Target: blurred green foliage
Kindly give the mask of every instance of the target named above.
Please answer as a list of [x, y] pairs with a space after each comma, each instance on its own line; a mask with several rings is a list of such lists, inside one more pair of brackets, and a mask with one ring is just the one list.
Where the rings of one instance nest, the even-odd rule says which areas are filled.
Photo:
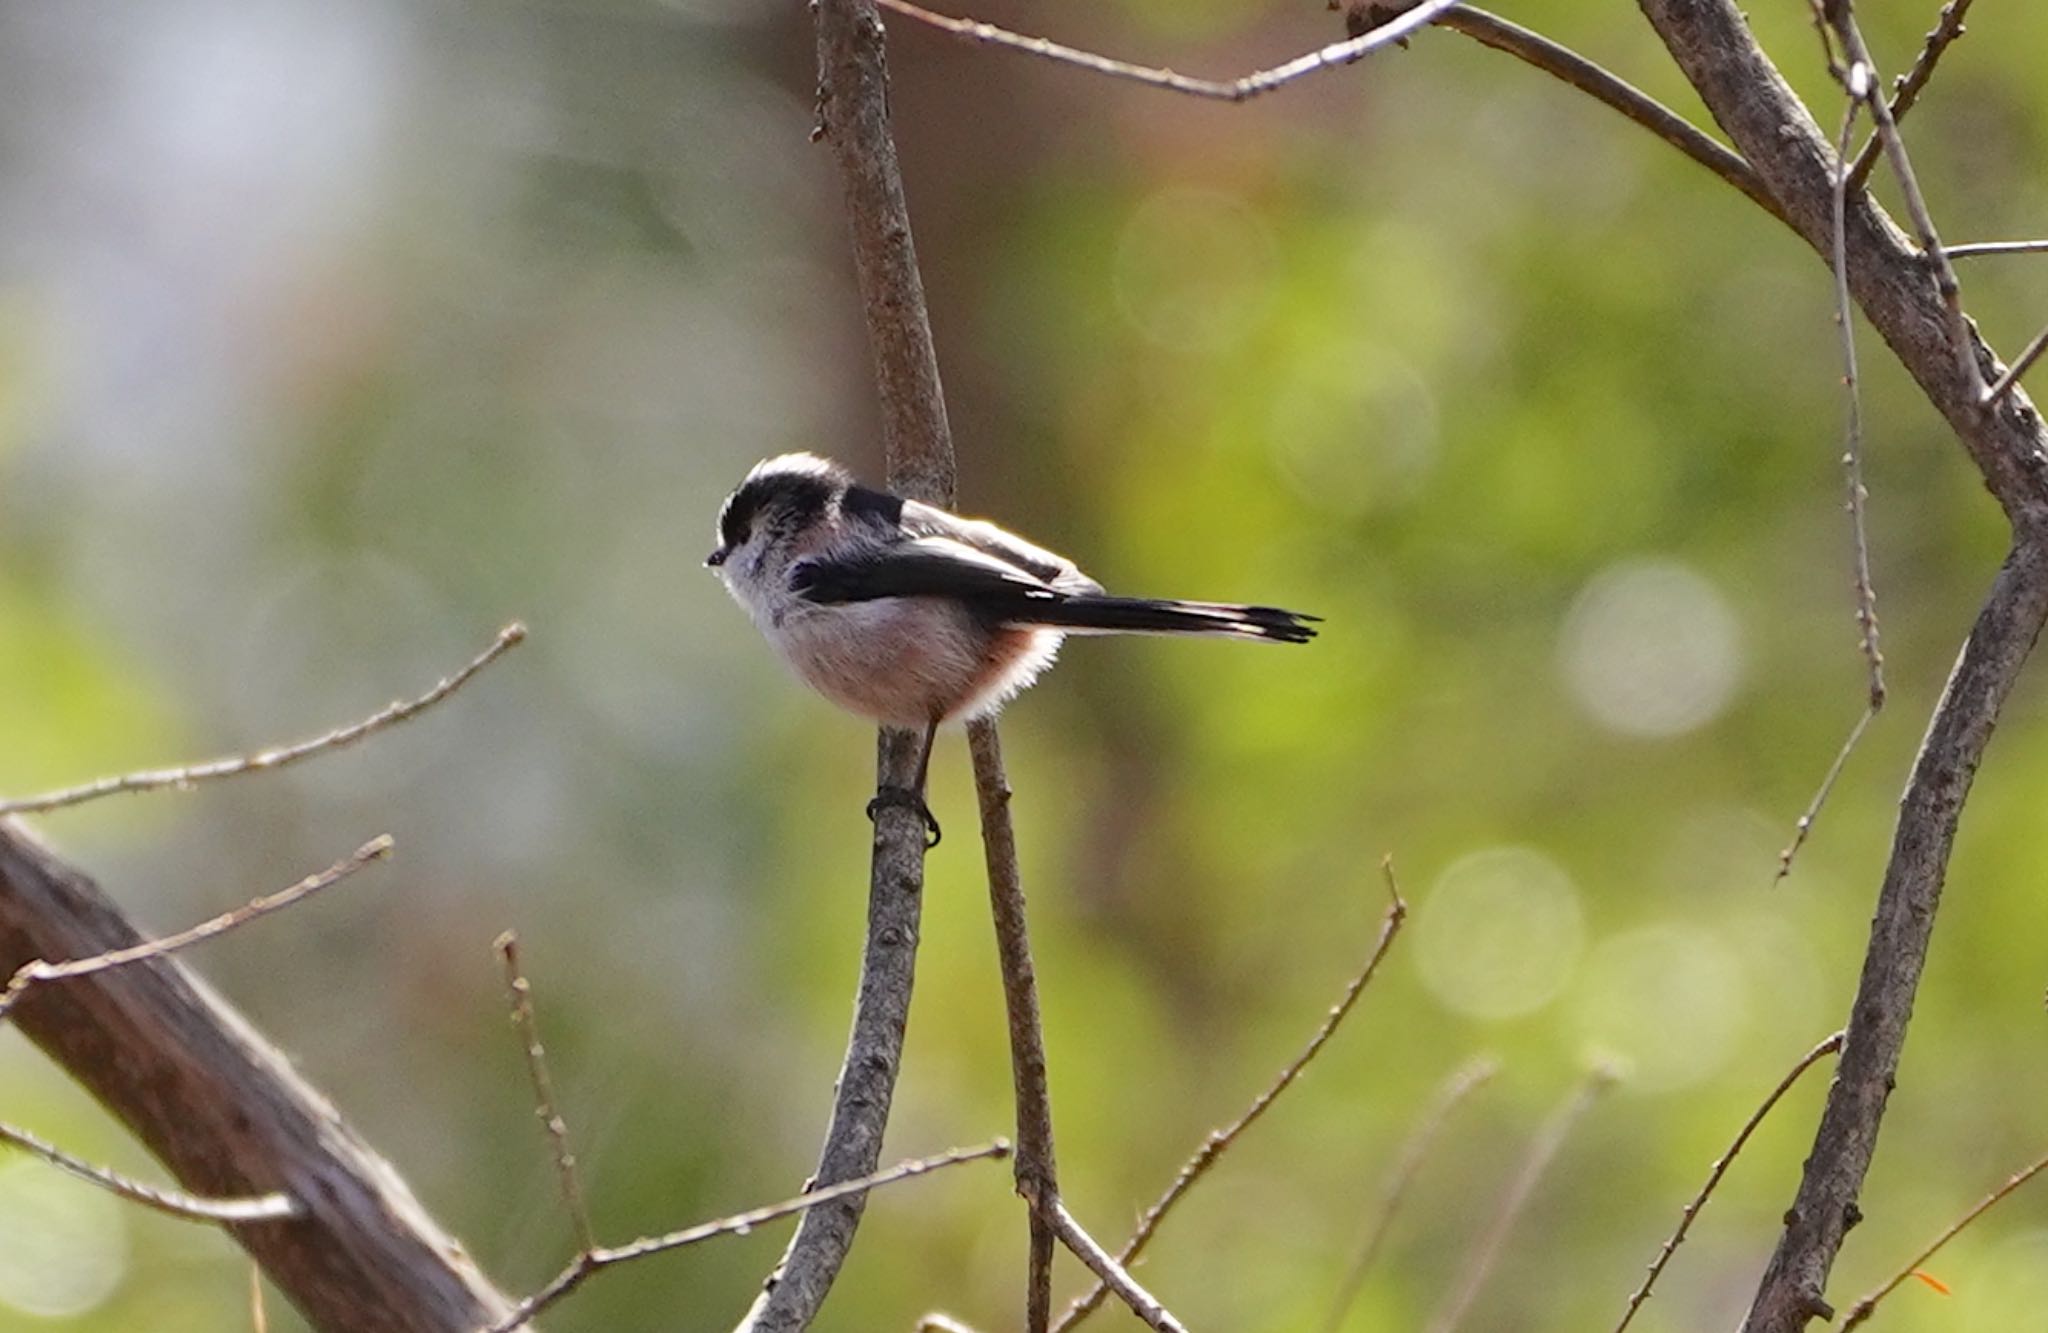
[[[1530, 70], [1445, 32], [1240, 108], [1192, 103], [896, 24], [894, 105], [959, 443], [962, 501], [1074, 554], [1113, 588], [1296, 605], [1328, 617], [1311, 649], [1085, 640], [1005, 721], [1069, 1198], [1108, 1240], [1294, 1051], [1372, 943], [1389, 851], [1417, 912], [1349, 1029], [1158, 1238], [1142, 1277], [1197, 1328], [1317, 1327], [1402, 1137], [1440, 1079], [1482, 1050], [1504, 1071], [1450, 1126], [1345, 1329], [1417, 1329], [1440, 1304], [1538, 1124], [1599, 1058], [1633, 1071], [1569, 1142], [1466, 1327], [1529, 1332], [1607, 1327], [1711, 1161], [1784, 1068], [1841, 1020], [1916, 735], [2001, 551], [2000, 520], [1944, 426], [1865, 333], [1874, 558], [1893, 696], [1788, 882], [1772, 887], [1776, 853], [1861, 704], [1838, 461], [1842, 409], [1826, 272], [1787, 232], [1650, 136]], [[242, 7], [184, 1], [0, 8], [0, 777], [12, 791], [310, 734], [426, 686], [518, 615], [532, 642], [438, 713], [362, 749], [275, 777], [51, 816], [47, 833], [153, 926], [174, 926], [293, 879], [388, 829], [396, 862], [192, 960], [299, 1059], [508, 1289], [537, 1286], [569, 1246], [487, 946], [519, 927], [603, 1234], [657, 1231], [791, 1193], [811, 1163], [843, 1037], [864, 908], [869, 733], [794, 686], [698, 565], [719, 496], [754, 458], [806, 446], [878, 472], [872, 399], [828, 158], [806, 144], [813, 76], [801, 8], [729, 1]], [[2048, 721], [2032, 680], [2015, 695], [1970, 809], [1884, 1143], [1833, 1293], [1850, 1300], [2044, 1143], [2039, 913]], [[13, 1160], [0, 1164], [0, 1329], [173, 1333], [246, 1327], [243, 1261], [222, 1237], [113, 1204]], [[1981, 12], [1908, 125], [1918, 165], [1951, 240], [2040, 235], [2048, 215], [2048, 13]], [[957, 835], [932, 857], [918, 997], [887, 1157], [978, 1141], [1008, 1128], [1009, 1070], [977, 849]], [[969, 1167], [877, 1197], [821, 1330], [902, 1330], [933, 1306], [995, 1331], [1015, 1322], [1025, 1236], [1002, 1169]], [[1636, 1326], [1649, 1332], [1731, 1327], [1775, 1238], [1822, 1094], [1816, 1075], [1738, 1162]], [[1335, 38], [1319, 5], [1269, 3], [1034, 8], [1007, 0], [976, 15], [1179, 69], [1236, 74]], [[2019, 1196], [1960, 1241], [1881, 1316], [1895, 1330], [2011, 1329], [2039, 1321], [2048, 1196]], [[774, 1228], [597, 1281], [548, 1321], [557, 1329], [729, 1328], [783, 1241]], [[0, 1033], [0, 1115], [147, 1177], [141, 1153], [17, 1037]], [[1512, 14], [1697, 110], [1634, 10], [1535, 0]], [[2048, 265], [2010, 258], [1963, 271], [1971, 312], [2009, 349], [2048, 309]], [[1803, 5], [1753, 13], [1797, 87], [1836, 114]], [[1933, 3], [1866, 14], [1888, 74], [1915, 52]], [[967, 762], [949, 738], [934, 773], [940, 818], [970, 828]]]

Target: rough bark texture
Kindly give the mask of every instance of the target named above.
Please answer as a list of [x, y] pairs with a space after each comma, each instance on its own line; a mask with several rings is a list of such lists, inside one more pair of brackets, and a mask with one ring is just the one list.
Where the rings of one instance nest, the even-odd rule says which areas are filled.
[[[1950, 425], [2013, 525], [2013, 548], [1996, 580], [1937, 707], [1907, 785], [1838, 1070], [1786, 1226], [1744, 1324], [1745, 1333], [1798, 1333], [1812, 1318], [1827, 1317], [1826, 1282], [1847, 1231], [1860, 1215], [1858, 1201], [1896, 1073], [1963, 804], [2004, 701], [2048, 618], [2048, 437], [2031, 402], [2015, 394], [1989, 410], [1980, 405], [1959, 357], [1933, 265], [1860, 190], [1848, 202], [1845, 237], [1850, 292], [1860, 309]], [[1832, 149], [1820, 128], [1755, 41], [1740, 12], [1729, 0], [1638, 0], [1641, 7], [1715, 118], [1779, 203], [1779, 215], [1823, 256], [1832, 246]], [[1997, 378], [1998, 362], [1971, 329], [1969, 353], [1986, 380]]]
[[[393, 1169], [358, 1139], [329, 1102], [236, 1012], [173, 959], [156, 960], [35, 988], [14, 1012], [16, 1025], [125, 1123], [189, 1190], [216, 1197], [282, 1191], [298, 1201], [305, 1215], [294, 1220], [233, 1225], [228, 1229], [310, 1324], [333, 1333], [471, 1333], [508, 1313], [513, 1305], [490, 1285], [458, 1244], [428, 1216]], [[65, 864], [12, 821], [0, 821], [0, 977], [35, 959], [68, 961], [138, 944], [143, 938], [88, 877]]]

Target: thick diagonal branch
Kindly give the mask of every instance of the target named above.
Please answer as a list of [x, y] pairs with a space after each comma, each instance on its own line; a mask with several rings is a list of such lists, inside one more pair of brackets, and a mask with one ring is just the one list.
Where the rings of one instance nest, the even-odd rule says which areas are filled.
[[[245, 1020], [172, 959], [157, 958], [36, 988], [14, 1010], [14, 1023], [123, 1121], [188, 1189], [210, 1195], [286, 1194], [305, 1211], [297, 1221], [235, 1224], [231, 1232], [311, 1324], [330, 1333], [475, 1333], [512, 1308], [418, 1204], [395, 1171], [357, 1138], [333, 1108]], [[12, 821], [0, 821], [0, 975], [35, 959], [80, 959], [136, 946], [143, 938], [89, 878], [66, 865]]]
[[[1984, 409], [1962, 372], [1940, 288], [1922, 254], [1865, 193], [1856, 192], [1846, 201], [1844, 239], [1851, 293], [1862, 312], [1947, 421], [2016, 527], [2048, 527], [2048, 440], [2041, 419], [2024, 395], [2008, 395], [1994, 410]], [[1717, 122], [1779, 203], [1782, 216], [1819, 255], [1826, 256], [1832, 244], [1834, 147], [1756, 41], [1733, 0], [1637, 0], [1640, 6]], [[1970, 349], [1986, 381], [1996, 380], [1997, 360], [1972, 333]]]
[[2048, 619], [2048, 561], [2041, 546], [2030, 542], [2016, 549], [2001, 569], [1940, 700], [1907, 786], [1837, 1073], [1788, 1223], [1744, 1327], [1750, 1333], [1797, 1333], [1810, 1318], [1825, 1315], [1824, 1284], [1844, 1236], [1857, 1217], [1857, 1198], [1875, 1149], [1882, 1114], [1894, 1082], [1962, 808], [2005, 699]]

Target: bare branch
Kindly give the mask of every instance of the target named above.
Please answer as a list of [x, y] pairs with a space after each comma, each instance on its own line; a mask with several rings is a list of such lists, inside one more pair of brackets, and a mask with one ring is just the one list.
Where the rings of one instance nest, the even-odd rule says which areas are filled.
[[[1961, 812], [2004, 701], [2048, 617], [2048, 434], [2039, 415], [2019, 393], [1988, 412], [1958, 359], [1966, 357], [1979, 369], [1991, 359], [1967, 326], [1958, 329], [1924, 255], [1918, 254], [1865, 193], [1848, 203], [1849, 279], [1858, 305], [1954, 432], [2015, 529], [2015, 543], [1988, 596], [1930, 724], [1905, 792], [1839, 1065], [1787, 1224], [1744, 1325], [1745, 1333], [1795, 1333], [1827, 1311], [1824, 1289], [1870, 1163], [1902, 1048]], [[1640, 7], [1724, 131], [1778, 197], [1797, 232], [1823, 254], [1832, 242], [1833, 152], [1806, 108], [1755, 40], [1735, 0], [1637, 0]]]
[[1383, 1184], [1366, 1237], [1341, 1282], [1323, 1326], [1326, 1333], [1336, 1333], [1376, 1259], [1409, 1188], [1452, 1113], [1461, 1102], [1496, 1075], [1498, 1063], [1490, 1057], [1480, 1057], [1457, 1069], [1441, 1086], [1416, 1123]]
[[1909, 218], [1913, 223], [1923, 251], [1931, 264], [1948, 322], [1951, 347], [1962, 380], [1974, 398], [1984, 402], [1984, 384], [1974, 351], [1972, 334], [1961, 303], [1959, 282], [1945, 253], [1890, 108], [1877, 87], [1877, 67], [1865, 43], [1849, 0], [1840, 0], [1828, 12], [1848, 63], [1847, 77], [1851, 96], [1867, 102], [1876, 122], [1876, 131], [1899, 185]]
[[[1383, 880], [1391, 900], [1376, 941], [1360, 971], [1355, 974], [1305, 1046], [1232, 1124], [1210, 1133], [1195, 1153], [1186, 1161], [1161, 1197], [1149, 1208], [1116, 1258], [1119, 1265], [1129, 1265], [1137, 1258], [1168, 1214], [1226, 1150], [1273, 1105], [1324, 1047], [1358, 1001], [1389, 950], [1406, 917], [1407, 905], [1399, 893], [1389, 856], [1382, 861]], [[1075, 1300], [1054, 1325], [1056, 1333], [1071, 1329], [1100, 1305], [1109, 1288], [1104, 1280]]]
[[1744, 1124], [1724, 1154], [1712, 1164], [1707, 1180], [1691, 1201], [1683, 1208], [1679, 1225], [1662, 1246], [1658, 1255], [1649, 1266], [1644, 1282], [1630, 1297], [1614, 1333], [1623, 1333], [1651, 1293], [1655, 1283], [1685, 1238], [1692, 1224], [1721, 1179], [1753, 1133], [1781, 1099], [1810, 1067], [1826, 1056], [1840, 1050], [1845, 1035], [1838, 1031], [1817, 1044], [1795, 1063]]
[[[889, 113], [883, 29], [872, 0], [816, 0], [820, 127], [833, 152], [846, 202], [855, 270], [873, 353], [890, 490], [941, 505], [951, 502], [955, 476], [953, 447]], [[867, 928], [852, 1029], [815, 1178], [826, 1186], [872, 1172], [879, 1160], [906, 1031], [920, 925], [926, 847], [924, 822], [916, 811], [896, 805], [879, 807], [872, 852]], [[750, 1333], [795, 1333], [814, 1319], [852, 1244], [866, 1195], [855, 1192], [805, 1212], [795, 1235], [740, 1327]], [[878, 787], [911, 785], [920, 735], [885, 727], [878, 737]]]
[[[33, 990], [13, 1012], [14, 1024], [132, 1130], [186, 1190], [209, 1198], [284, 1192], [305, 1211], [288, 1225], [236, 1225], [233, 1235], [313, 1327], [374, 1333], [470, 1333], [510, 1308], [456, 1241], [423, 1210], [400, 1177], [251, 1025], [170, 957], [160, 957]], [[89, 957], [132, 950], [143, 938], [94, 883], [44, 849], [16, 822], [0, 820], [0, 974], [37, 959]]]
[[2048, 239], [1969, 243], [1947, 247], [1947, 253], [1951, 259], [2048, 252]]
[[1817, 789], [1796, 823], [1792, 839], [1779, 853], [1777, 870], [1773, 878], [1774, 885], [1788, 876], [1798, 852], [1802, 849], [1819, 814], [1832, 792], [1848, 761], [1877, 712], [1867, 703], [1857, 722], [1837, 752]]
[[[1925, 255], [1915, 249], [1865, 192], [1848, 199], [1847, 238], [1851, 292], [1861, 310], [1955, 433], [2011, 521], [2024, 527], [2048, 524], [2048, 471], [2039, 466], [2048, 444], [2041, 420], [2014, 398], [1989, 413], [1961, 369], [1962, 354], [1988, 366], [1991, 356], [1967, 327], [1958, 331]], [[1755, 40], [1735, 0], [1636, 0], [1717, 122], [1779, 201], [1790, 224], [1823, 257], [1833, 245], [1833, 175], [1837, 156], [1828, 138]]]
[[1952, 1239], [1990, 1209], [2048, 1167], [2048, 1156], [2044, 1156], [2013, 1175], [1942, 1232], [1939, 1236], [1880, 1287], [1857, 1301], [1846, 1315], [1842, 1327], [1844, 1333], [1868, 1319], [1879, 1302], [1922, 1267]]
[[291, 906], [349, 877], [369, 863], [387, 857], [394, 845], [389, 835], [380, 835], [332, 866], [274, 894], [265, 896], [169, 936], [102, 952], [84, 958], [53, 963], [37, 958], [19, 966], [0, 995], [0, 1021], [4, 1021], [33, 985], [86, 976], [162, 956], [221, 935], [258, 918]]
[[[1867, 532], [1867, 491], [1863, 479], [1860, 384], [1847, 269], [1846, 213], [1847, 183], [1842, 171], [1860, 99], [1852, 94], [1845, 107], [1833, 188], [1833, 241], [1831, 258], [1836, 305], [1836, 318], [1842, 353], [1845, 403], [1843, 465], [1852, 530], [1855, 609], [1860, 645], [1868, 669], [1868, 715], [1876, 715], [1884, 705], [1886, 693]], [[1860, 722], [1851, 735], [1851, 748], [1865, 724]]]
[[535, 1114], [547, 1133], [561, 1193], [581, 1253], [589, 1253], [598, 1247], [565, 1120], [560, 1113], [532, 1001], [532, 989], [522, 970], [516, 933], [506, 930], [493, 944], [502, 962], [511, 1008], [511, 1021], [519, 1034], [535, 1101]]
[[1046, 1205], [1059, 1196], [1047, 1067], [1033, 959], [1028, 936], [1025, 902], [1009, 806], [1011, 798], [995, 722], [983, 718], [969, 724], [968, 735], [976, 783], [993, 919], [1004, 991], [1015, 1093], [1018, 1148], [1014, 1165], [1016, 1188], [1029, 1206], [1029, 1244], [1025, 1327], [1028, 1333], [1045, 1333], [1050, 1317], [1054, 1230]]
[[[1890, 103], [1890, 112], [1894, 121], [1903, 118], [1913, 105], [1931, 77], [1937, 63], [1949, 45], [1964, 32], [1963, 22], [1973, 0], [1951, 0], [1942, 8], [1935, 28], [1929, 32], [1922, 50], [1909, 72], [1897, 80], [1895, 93]], [[1882, 147], [1882, 138], [1874, 134], [1858, 155], [1848, 175], [1849, 190], [1854, 191], [1863, 187]]]
[[211, 1222], [251, 1222], [289, 1219], [301, 1213], [291, 1198], [279, 1192], [250, 1198], [209, 1199], [151, 1186], [77, 1158], [29, 1132], [0, 1121], [0, 1143], [17, 1147], [73, 1176], [130, 1201], [176, 1218]]
[[969, 41], [1011, 49], [1100, 74], [1190, 96], [1237, 103], [1274, 90], [1318, 71], [1355, 63], [1376, 50], [1399, 43], [1455, 6], [1459, 0], [1426, 0], [1368, 32], [1326, 46], [1282, 64], [1227, 81], [1188, 76], [1163, 67], [1147, 67], [1057, 43], [1047, 39], [1022, 35], [984, 22], [942, 15], [907, 0], [875, 0], [881, 7]]
[[2004, 699], [2048, 618], [2048, 561], [2030, 544], [2016, 548], [2001, 569], [1936, 710], [1907, 787], [1837, 1075], [1784, 1233], [1744, 1326], [1748, 1333], [1796, 1333], [1809, 1318], [1823, 1315], [1825, 1280], [1853, 1214], [1896, 1072], [1961, 810]]
[[1489, 1228], [1473, 1252], [1453, 1296], [1430, 1323], [1431, 1333], [1452, 1333], [1464, 1319], [1490, 1275], [1520, 1214], [1573, 1128], [1600, 1096], [1619, 1080], [1616, 1070], [1603, 1065], [1588, 1072], [1567, 1100], [1550, 1117], [1531, 1144], [1520, 1169], [1499, 1206]]
[[383, 729], [405, 722], [447, 698], [526, 636], [525, 625], [515, 622], [502, 629], [494, 642], [464, 667], [418, 698], [394, 703], [368, 718], [298, 743], [182, 767], [134, 772], [30, 797], [0, 801], [0, 816], [33, 814], [78, 805], [109, 795], [191, 787], [205, 782], [280, 769], [312, 757], [351, 745]]
[[745, 1234], [760, 1225], [951, 1166], [1008, 1155], [1011, 1146], [1003, 1139], [972, 1149], [954, 1149], [938, 1155], [903, 1162], [888, 1169], [813, 1190], [784, 1201], [657, 1236], [645, 1237], [617, 1247], [598, 1247], [582, 1252], [542, 1289], [519, 1303], [511, 1313], [488, 1327], [490, 1333], [509, 1333], [571, 1293], [596, 1272], [730, 1234]]
[[1106, 1286], [1120, 1297], [1140, 1320], [1159, 1333], [1186, 1333], [1184, 1326], [1155, 1298], [1131, 1277], [1122, 1264], [1112, 1257], [1081, 1227], [1061, 1201], [1055, 1199], [1050, 1202], [1053, 1225], [1060, 1239]]
[[1746, 160], [1661, 103], [1597, 63], [1546, 37], [1469, 4], [1458, 4], [1437, 20], [1439, 26], [1459, 32], [1489, 47], [1510, 54], [1568, 84], [1647, 129], [1743, 193], [1772, 216], [1783, 218], [1779, 206]]
[[2048, 348], [2048, 328], [2044, 328], [2024, 349], [2014, 362], [1986, 392], [1985, 401], [1987, 408], [1995, 405], [2012, 390], [2021, 378]]

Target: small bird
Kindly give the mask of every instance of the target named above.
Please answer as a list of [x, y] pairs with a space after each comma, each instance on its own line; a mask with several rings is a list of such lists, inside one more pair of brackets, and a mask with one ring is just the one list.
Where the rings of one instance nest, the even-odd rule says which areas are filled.
[[931, 752], [939, 724], [993, 714], [1050, 666], [1065, 635], [1131, 633], [1204, 635], [1300, 644], [1314, 637], [1317, 617], [1270, 607], [1112, 596], [1068, 560], [992, 524], [862, 486], [844, 466], [815, 455], [793, 452], [758, 463], [725, 501], [718, 515], [717, 545], [705, 561], [803, 681], [843, 708], [885, 724], [924, 731], [914, 787], [881, 789], [867, 811], [872, 819], [881, 805], [904, 805], [920, 814], [936, 847], [941, 832], [923, 797]]

